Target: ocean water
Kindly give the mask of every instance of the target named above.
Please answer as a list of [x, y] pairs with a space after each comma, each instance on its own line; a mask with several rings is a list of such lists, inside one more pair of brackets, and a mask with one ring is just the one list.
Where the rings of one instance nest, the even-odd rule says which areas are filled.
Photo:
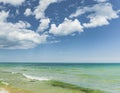
[[[19, 78], [15, 78], [18, 77], [20, 77], [22, 79], [23, 77], [31, 79], [40, 80], [38, 81], [47, 80], [57, 80], [70, 83], [73, 84], [83, 87], [88, 88], [97, 89], [105, 91], [109, 93], [120, 93], [120, 64], [105, 64], [107, 63], [101, 64], [93, 64], [73, 63], [0, 63], [0, 80], [5, 81], [3, 82], [7, 84], [12, 83], [16, 83], [20, 80], [16, 80]], [[13, 76], [18, 75], [16, 77], [11, 77]], [[7, 74], [4, 74], [5, 73]]]

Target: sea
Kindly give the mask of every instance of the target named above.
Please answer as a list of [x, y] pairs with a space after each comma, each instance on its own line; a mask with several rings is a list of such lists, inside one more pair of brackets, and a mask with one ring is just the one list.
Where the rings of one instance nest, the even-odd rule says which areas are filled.
[[[26, 78], [38, 80], [40, 81], [45, 80], [55, 80], [64, 82], [74, 84], [81, 87], [89, 88], [93, 89], [97, 89], [105, 91], [109, 93], [120, 93], [120, 64], [118, 63], [0, 63], [0, 80], [4, 81], [4, 83], [8, 84], [12, 82], [18, 83], [17, 82], [21, 79], [17, 80], [19, 78], [17, 77], [22, 78]], [[17, 75], [19, 76], [14, 76]], [[7, 74], [4, 74], [5, 73]], [[18, 73], [20, 74], [17, 74]], [[12, 77], [13, 76], [15, 77]]]

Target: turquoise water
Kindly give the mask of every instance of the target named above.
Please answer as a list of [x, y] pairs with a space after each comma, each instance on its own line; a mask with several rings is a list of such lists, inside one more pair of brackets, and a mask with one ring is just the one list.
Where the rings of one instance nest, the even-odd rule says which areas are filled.
[[66, 82], [78, 85], [79, 86], [88, 88], [97, 89], [103, 90], [112, 93], [120, 93], [120, 64], [82, 64], [60, 63], [25, 63], [0, 63], [0, 73], [7, 72], [9, 73], [7, 77], [6, 75], [6, 79], [5, 77], [4, 79], [2, 75], [0, 75], [0, 79], [5, 81], [9, 83], [10, 82], [9, 79], [10, 78], [9, 75], [10, 73], [14, 75], [14, 74], [19, 73], [19, 74], [25, 76], [23, 77], [41, 80], [43, 79], [47, 80], [48, 79], [53, 80], [57, 80]]

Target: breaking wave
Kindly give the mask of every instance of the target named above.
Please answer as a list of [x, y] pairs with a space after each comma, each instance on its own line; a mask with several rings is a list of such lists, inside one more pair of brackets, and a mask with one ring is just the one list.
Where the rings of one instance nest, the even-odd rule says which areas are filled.
[[25, 74], [22, 75], [28, 79], [32, 80], [45, 81], [51, 80], [50, 79], [43, 77], [38, 77]]

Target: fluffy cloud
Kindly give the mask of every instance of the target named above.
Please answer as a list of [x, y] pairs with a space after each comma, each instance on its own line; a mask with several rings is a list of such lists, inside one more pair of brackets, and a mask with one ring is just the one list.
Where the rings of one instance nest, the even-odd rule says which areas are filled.
[[0, 22], [6, 21], [6, 19], [8, 16], [9, 12], [1, 11], [0, 14]]
[[40, 20], [40, 24], [37, 30], [38, 32], [42, 32], [49, 27], [50, 19], [49, 18], [45, 18]]
[[94, 17], [95, 16], [91, 17], [93, 16], [90, 17], [90, 22], [88, 23], [84, 23], [83, 26], [88, 28], [91, 27], [95, 27], [99, 26], [108, 25], [109, 23], [106, 18], [102, 16], [98, 16]]
[[33, 31], [28, 29], [30, 26], [30, 24], [26, 22], [20, 21], [16, 23], [13, 23], [15, 24], [9, 22], [3, 21], [4, 19], [5, 21], [8, 16], [8, 12], [6, 12], [2, 11], [0, 14], [1, 14], [0, 16], [1, 19], [2, 17], [1, 15], [6, 15], [6, 18], [4, 17], [2, 21], [0, 21], [0, 48], [3, 49], [25, 49], [32, 48], [39, 44], [46, 42], [47, 35], [40, 35], [37, 33]]
[[93, 1], [100, 2], [105, 2], [109, 0], [95, 0]]
[[34, 12], [35, 18], [38, 19], [45, 18], [45, 11], [49, 5], [58, 1], [59, 0], [40, 0], [39, 3], [39, 4], [36, 8]]
[[60, 24], [59, 25], [58, 27], [54, 24], [51, 25], [51, 28], [49, 32], [55, 35], [62, 36], [68, 35], [73, 33], [76, 32], [82, 32], [83, 30], [83, 26], [82, 28], [81, 24], [77, 19], [73, 20], [73, 21], [66, 18], [65, 18], [64, 22]]
[[0, 2], [7, 4], [6, 3], [13, 5], [20, 5], [26, 0], [0, 0]]
[[[44, 43], [45, 43], [48, 36], [49, 35], [44, 34], [44, 33], [41, 35], [38, 33], [29, 29], [29, 28], [31, 25], [29, 23], [21, 21], [18, 22], [13, 24], [14, 23], [7, 22], [6, 20], [8, 16], [9, 12], [5, 12], [4, 11], [0, 12], [0, 48], [7, 49], [25, 49], [32, 48], [39, 44]], [[31, 9], [27, 8], [24, 13], [25, 16], [34, 15], [35, 15], [36, 20], [37, 19], [39, 19], [40, 23], [40, 25], [39, 25], [37, 30], [38, 32], [42, 32], [43, 31], [49, 27], [50, 19], [46, 17], [45, 16], [45, 11], [50, 4], [53, 3], [57, 2], [59, 0], [40, 0], [39, 3], [39, 4], [35, 9], [33, 13], [32, 14]], [[0, 2], [2, 2], [6, 4], [7, 3], [14, 5], [18, 5], [22, 4], [25, 0], [19, 0], [15, 1], [11, 0], [0, 0]], [[7, 24], [7, 28], [6, 26]]]
[[35, 18], [40, 20], [40, 23], [37, 30], [38, 32], [42, 32], [48, 28], [49, 27], [50, 19], [45, 16], [45, 11], [50, 4], [60, 1], [61, 0], [40, 0], [39, 3], [39, 4], [36, 8], [33, 13], [34, 16], [35, 14]]
[[[10, 19], [9, 13], [9, 12], [1, 11], [0, 12], [0, 49], [25, 49], [32, 48], [40, 44], [45, 43], [47, 39], [54, 38], [54, 36], [65, 36], [78, 32], [78, 33], [83, 32], [84, 27], [85, 28], [88, 28], [106, 25], [108, 25], [110, 20], [114, 19], [119, 17], [118, 14], [120, 11], [120, 10], [117, 11], [113, 9], [112, 5], [109, 3], [105, 1], [109, 1], [107, 0], [93, 0], [100, 3], [98, 3], [90, 6], [86, 6], [82, 8], [80, 7], [79, 7], [76, 12], [70, 15], [69, 18], [65, 18], [63, 22], [61, 24], [57, 25], [54, 23], [52, 23], [50, 19], [46, 16], [45, 11], [48, 7], [50, 4], [55, 3], [60, 1], [62, 0], [39, 0], [39, 2], [38, 6], [34, 7], [32, 12], [30, 8], [27, 8], [24, 13], [25, 16], [23, 16], [23, 17], [28, 16], [32, 15], [33, 16], [38, 20], [34, 20], [40, 23], [39, 24], [37, 28], [37, 31], [30, 30], [31, 26], [28, 22], [22, 21], [20, 21], [20, 20], [15, 23], [9, 22], [7, 20], [8, 16]], [[14, 5], [18, 5], [22, 4], [25, 0], [0, 0], [0, 2], [7, 3]], [[87, 18], [88, 20], [89, 21], [81, 23], [77, 18], [85, 13], [86, 20]], [[19, 10], [20, 9], [16, 10], [16, 14], [19, 15]], [[11, 13], [10, 15], [12, 15], [11, 10], [9, 10], [10, 12]], [[0, 8], [2, 9], [0, 10], [6, 10], [4, 9]], [[23, 18], [21, 16], [21, 19], [25, 19]], [[46, 34], [46, 30], [48, 30], [47, 33]], [[48, 29], [48, 28], [50, 28], [49, 31]], [[35, 28], [37, 27], [32, 27]], [[54, 21], [53, 19], [52, 21]], [[49, 26], [50, 24], [50, 27]], [[51, 38], [48, 38], [49, 37]]]
[[70, 15], [69, 18], [72, 18], [80, 16], [88, 11], [89, 8], [87, 7], [83, 7], [85, 8], [78, 8], [76, 12]]
[[98, 4], [92, 7], [91, 10], [91, 11], [95, 12], [91, 14], [87, 17], [91, 20], [90, 21], [89, 23], [84, 23], [84, 25], [83, 23], [84, 27], [95, 27], [99, 26], [108, 25], [109, 24], [109, 20], [114, 19], [120, 17], [117, 15], [117, 11], [116, 11], [112, 9], [112, 5], [108, 3], [103, 3], [105, 4]]
[[25, 16], [30, 16], [32, 13], [31, 9], [27, 8], [24, 13]]
[[77, 17], [87, 12], [92, 13], [86, 17], [90, 19], [90, 22], [88, 23], [84, 23], [83, 26], [88, 28], [89, 27], [95, 27], [99, 26], [108, 25], [109, 24], [109, 20], [114, 19], [119, 17], [117, 13], [119, 12], [114, 10], [113, 11], [112, 5], [109, 3], [101, 3], [97, 4], [91, 7], [85, 7], [81, 9], [80, 7], [75, 13], [74, 13], [70, 15], [70, 18]]

